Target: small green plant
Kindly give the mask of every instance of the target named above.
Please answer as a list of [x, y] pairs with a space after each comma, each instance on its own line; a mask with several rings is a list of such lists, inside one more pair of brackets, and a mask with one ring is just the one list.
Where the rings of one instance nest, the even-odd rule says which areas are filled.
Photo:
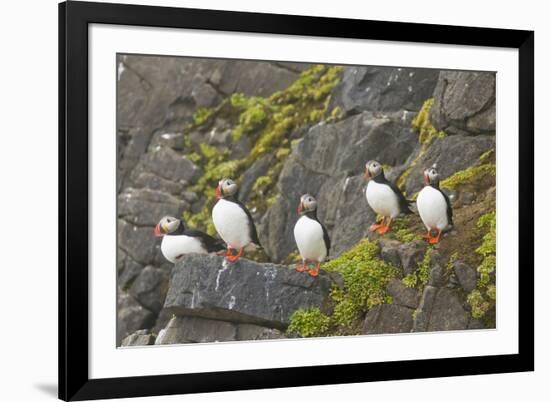
[[402, 280], [403, 284], [408, 287], [414, 288], [415, 287], [421, 287], [425, 286], [428, 282], [429, 278], [431, 261], [432, 258], [433, 248], [428, 248], [422, 260], [418, 264], [416, 270], [405, 276]]
[[419, 142], [425, 146], [429, 146], [434, 138], [442, 138], [446, 137], [446, 133], [443, 131], [438, 131], [433, 125], [430, 120], [430, 111], [432, 107], [434, 102], [434, 98], [430, 98], [425, 101], [422, 107], [413, 120], [412, 123], [413, 128], [419, 133]]
[[496, 288], [491, 276], [495, 269], [496, 265], [496, 212], [493, 211], [481, 216], [478, 220], [477, 225], [480, 230], [486, 230], [481, 244], [476, 250], [483, 258], [477, 269], [479, 275], [476, 288], [468, 295], [467, 300], [471, 307], [473, 318], [482, 318], [493, 305], [496, 298]]
[[483, 162], [487, 161], [494, 155], [495, 151], [492, 149], [489, 150], [482, 154], [479, 158], [480, 161]]
[[287, 332], [290, 333], [295, 333], [303, 337], [309, 337], [322, 336], [328, 331], [330, 323], [330, 318], [321, 312], [319, 308], [312, 308], [307, 310], [303, 309], [299, 309], [292, 314], [290, 318], [290, 323]]
[[200, 125], [205, 123], [213, 114], [215, 110], [214, 108], [199, 108], [193, 115], [193, 120], [196, 125]]
[[339, 257], [325, 264], [323, 268], [328, 271], [337, 271], [342, 275], [344, 282], [343, 288], [334, 287], [330, 295], [335, 303], [334, 312], [332, 316], [335, 325], [350, 328], [360, 314], [377, 305], [391, 302], [390, 298], [385, 291], [386, 284], [397, 275], [397, 269], [378, 257], [379, 251], [378, 245], [365, 238], [352, 248], [344, 253]]
[[392, 225], [392, 232], [390, 232], [390, 236], [399, 241], [404, 242], [411, 242], [417, 240], [421, 240], [422, 236], [410, 228], [411, 224], [410, 216], [406, 215], [406, 216], [399, 217], [393, 220]]
[[459, 185], [470, 184], [476, 182], [480, 178], [488, 175], [495, 176], [496, 174], [496, 165], [493, 163], [484, 164], [470, 167], [466, 169], [455, 173], [451, 176], [441, 181], [440, 185], [445, 188], [454, 189]]
[[474, 289], [469, 293], [467, 297], [467, 301], [471, 307], [471, 311], [472, 317], [477, 318], [482, 318], [486, 313], [490, 307], [489, 303], [484, 299], [479, 289]]

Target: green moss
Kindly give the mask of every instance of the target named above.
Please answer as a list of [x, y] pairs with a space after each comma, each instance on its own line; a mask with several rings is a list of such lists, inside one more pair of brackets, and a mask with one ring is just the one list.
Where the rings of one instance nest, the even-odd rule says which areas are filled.
[[489, 285], [487, 288], [486, 293], [488, 297], [492, 300], [496, 300], [496, 286], [494, 285]]
[[484, 234], [482, 244], [475, 251], [483, 257], [481, 264], [477, 268], [479, 274], [478, 287], [481, 288], [488, 286], [491, 279], [491, 275], [494, 271], [496, 266], [496, 212], [493, 211], [480, 217], [477, 224], [480, 229], [486, 230], [486, 233]]
[[418, 138], [419, 142], [422, 146], [420, 151], [416, 158], [410, 163], [408, 168], [401, 174], [396, 183], [399, 188], [403, 190], [404, 185], [410, 174], [419, 161], [424, 155], [435, 138], [443, 138], [447, 136], [445, 132], [441, 130], [438, 131], [433, 125], [430, 120], [429, 114], [435, 100], [432, 98], [426, 100], [420, 110], [412, 121], [412, 128], [417, 132], [419, 136]]
[[397, 273], [397, 269], [378, 257], [379, 251], [378, 245], [365, 239], [337, 258], [325, 264], [323, 268], [328, 271], [337, 271], [342, 275], [344, 283], [343, 288], [334, 287], [330, 295], [335, 303], [334, 312], [332, 316], [334, 325], [350, 328], [360, 314], [377, 305], [391, 302], [385, 291], [385, 287], [389, 280], [395, 277]]
[[475, 289], [467, 295], [467, 301], [471, 307], [471, 311], [472, 317], [477, 318], [482, 318], [490, 308], [490, 304], [484, 299], [479, 289]]
[[330, 323], [330, 318], [324, 314], [317, 308], [312, 308], [307, 310], [301, 309], [298, 310], [293, 313], [290, 318], [290, 324], [287, 331], [289, 333], [296, 333], [303, 337], [307, 337], [322, 336], [328, 331]]
[[409, 215], [405, 216], [399, 217], [392, 221], [392, 230], [388, 236], [402, 242], [411, 242], [417, 240], [421, 240], [422, 236], [417, 233], [410, 228], [411, 224], [411, 219]]
[[475, 251], [484, 258], [477, 269], [478, 273], [478, 279], [476, 288], [469, 294], [467, 299], [472, 309], [472, 316], [475, 318], [482, 318], [490, 308], [492, 308], [496, 299], [496, 288], [493, 282], [492, 275], [496, 266], [496, 212], [493, 211], [479, 217], [477, 224], [478, 228], [485, 231], [481, 245]]
[[464, 170], [457, 172], [451, 176], [440, 182], [441, 187], [452, 189], [455, 189], [458, 185], [470, 184], [475, 182], [479, 179], [487, 175], [496, 176], [496, 165], [493, 163], [484, 164], [470, 167]]
[[187, 159], [191, 160], [192, 162], [197, 163], [201, 161], [202, 159], [201, 155], [200, 154], [196, 152], [193, 152], [186, 155]]
[[425, 286], [428, 282], [429, 278], [431, 261], [433, 250], [433, 248], [428, 248], [423, 258], [423, 260], [418, 263], [416, 270], [405, 276], [402, 280], [403, 284], [408, 287], [414, 288], [415, 287], [421, 287]]
[[269, 114], [269, 110], [270, 106], [267, 99], [259, 97], [252, 97], [248, 98], [241, 94], [233, 94], [230, 99], [231, 105], [242, 110], [239, 116], [238, 123], [232, 130], [232, 136], [234, 141], [239, 140], [242, 136], [260, 128], [266, 121]]
[[197, 125], [201, 125], [205, 123], [213, 114], [216, 110], [213, 108], [199, 108], [193, 115], [193, 120], [196, 126]]
[[446, 268], [447, 272], [451, 272], [453, 269], [454, 262], [458, 260], [458, 251], [455, 251], [455, 252], [451, 254], [446, 265]]
[[494, 150], [492, 148], [484, 153], [479, 157], [479, 160], [483, 162], [490, 160], [491, 158], [494, 154]]
[[442, 138], [446, 137], [446, 132], [437, 130], [433, 125], [430, 120], [429, 114], [434, 102], [434, 98], [430, 98], [425, 101], [422, 107], [418, 113], [413, 120], [412, 123], [413, 128], [419, 133], [419, 142], [425, 146], [429, 146], [433, 139], [438, 138]]
[[270, 186], [272, 182], [272, 178], [268, 176], [261, 176], [256, 179], [256, 181], [253, 186], [252, 191], [255, 192], [259, 192], [257, 193], [263, 194], [266, 189], [266, 188]]

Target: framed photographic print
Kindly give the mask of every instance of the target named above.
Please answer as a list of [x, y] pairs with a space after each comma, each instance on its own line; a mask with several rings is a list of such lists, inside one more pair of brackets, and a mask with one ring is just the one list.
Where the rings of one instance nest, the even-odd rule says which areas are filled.
[[60, 131], [59, 398], [78, 400], [525, 371], [534, 370], [533, 321], [533, 200], [534, 32], [526, 31], [82, 2], [70, 1], [59, 5], [59, 39]]

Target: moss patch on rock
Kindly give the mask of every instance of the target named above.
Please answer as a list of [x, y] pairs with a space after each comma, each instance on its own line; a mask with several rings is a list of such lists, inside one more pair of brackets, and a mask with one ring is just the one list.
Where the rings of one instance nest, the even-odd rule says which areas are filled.
[[424, 287], [428, 282], [429, 278], [431, 261], [433, 250], [433, 248], [428, 248], [423, 258], [423, 260], [418, 263], [416, 270], [405, 276], [402, 280], [403, 284], [408, 287], [413, 288], [417, 287], [420, 288]]
[[437, 130], [433, 125], [430, 119], [430, 111], [434, 102], [434, 98], [428, 98], [423, 104], [420, 110], [413, 119], [411, 124], [413, 129], [418, 133], [418, 140], [421, 145], [420, 151], [415, 159], [410, 163], [408, 167], [400, 176], [396, 182], [397, 186], [402, 190], [411, 172], [418, 162], [424, 155], [434, 139], [447, 137], [447, 134], [442, 130]]
[[496, 297], [496, 289], [494, 281], [494, 273], [496, 266], [496, 213], [493, 211], [481, 216], [478, 220], [477, 227], [485, 231], [481, 245], [475, 251], [483, 258], [477, 269], [478, 273], [478, 279], [476, 288], [468, 295], [467, 300], [471, 308], [473, 318], [483, 318], [489, 310], [494, 308]]
[[419, 136], [419, 142], [424, 146], [429, 146], [433, 139], [438, 138], [442, 138], [446, 137], [446, 133], [442, 130], [438, 130], [435, 128], [430, 120], [430, 111], [434, 103], [434, 98], [429, 98], [424, 102], [422, 107], [415, 117], [412, 122], [412, 127], [418, 132]]
[[326, 270], [339, 272], [343, 278], [343, 287], [334, 287], [330, 294], [335, 304], [333, 313], [331, 317], [331, 322], [337, 333], [348, 333], [352, 330], [359, 317], [374, 306], [385, 303], [391, 303], [391, 297], [386, 294], [385, 288], [388, 282], [397, 275], [398, 269], [379, 258], [379, 246], [374, 242], [364, 239], [339, 257], [327, 263], [322, 267]]
[[452, 189], [456, 189], [459, 185], [471, 184], [477, 181], [482, 178], [489, 176], [496, 177], [496, 166], [493, 162], [480, 165], [470, 167], [466, 169], [455, 173], [451, 176], [445, 179], [440, 183], [441, 187]]
[[330, 325], [330, 318], [321, 312], [319, 308], [312, 308], [310, 309], [299, 309], [292, 314], [290, 318], [290, 324], [287, 330], [287, 333], [292, 334], [297, 334], [302, 337], [309, 337], [322, 336], [326, 334]]
[[397, 218], [392, 221], [392, 229], [387, 236], [401, 242], [411, 242], [417, 240], [422, 240], [422, 236], [418, 230], [417, 231], [418, 227], [412, 223], [412, 215], [405, 215]]

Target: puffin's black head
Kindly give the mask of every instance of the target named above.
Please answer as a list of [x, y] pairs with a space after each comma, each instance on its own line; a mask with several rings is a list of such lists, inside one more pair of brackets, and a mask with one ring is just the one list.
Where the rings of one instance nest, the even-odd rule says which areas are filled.
[[172, 233], [182, 226], [184, 225], [180, 220], [174, 217], [170, 216], [164, 216], [156, 226], [154, 230], [154, 235], [158, 237], [162, 237], [166, 234]]
[[238, 189], [237, 185], [233, 180], [229, 179], [224, 179], [220, 180], [216, 189], [216, 195], [217, 199], [228, 197], [232, 196], [236, 194]]
[[316, 199], [312, 196], [308, 194], [306, 194], [301, 196], [300, 201], [297, 212], [301, 215], [306, 213], [309, 212], [315, 211], [317, 208], [317, 203]]
[[438, 172], [436, 169], [436, 164], [433, 165], [433, 166], [429, 168], [424, 171], [424, 181], [426, 185], [430, 185], [437, 186], [439, 185], [440, 177]]
[[368, 179], [374, 178], [381, 174], [383, 174], [383, 168], [381, 164], [377, 161], [375, 160], [371, 160], [366, 163], [365, 168], [366, 166], [365, 173], [365, 177]]

